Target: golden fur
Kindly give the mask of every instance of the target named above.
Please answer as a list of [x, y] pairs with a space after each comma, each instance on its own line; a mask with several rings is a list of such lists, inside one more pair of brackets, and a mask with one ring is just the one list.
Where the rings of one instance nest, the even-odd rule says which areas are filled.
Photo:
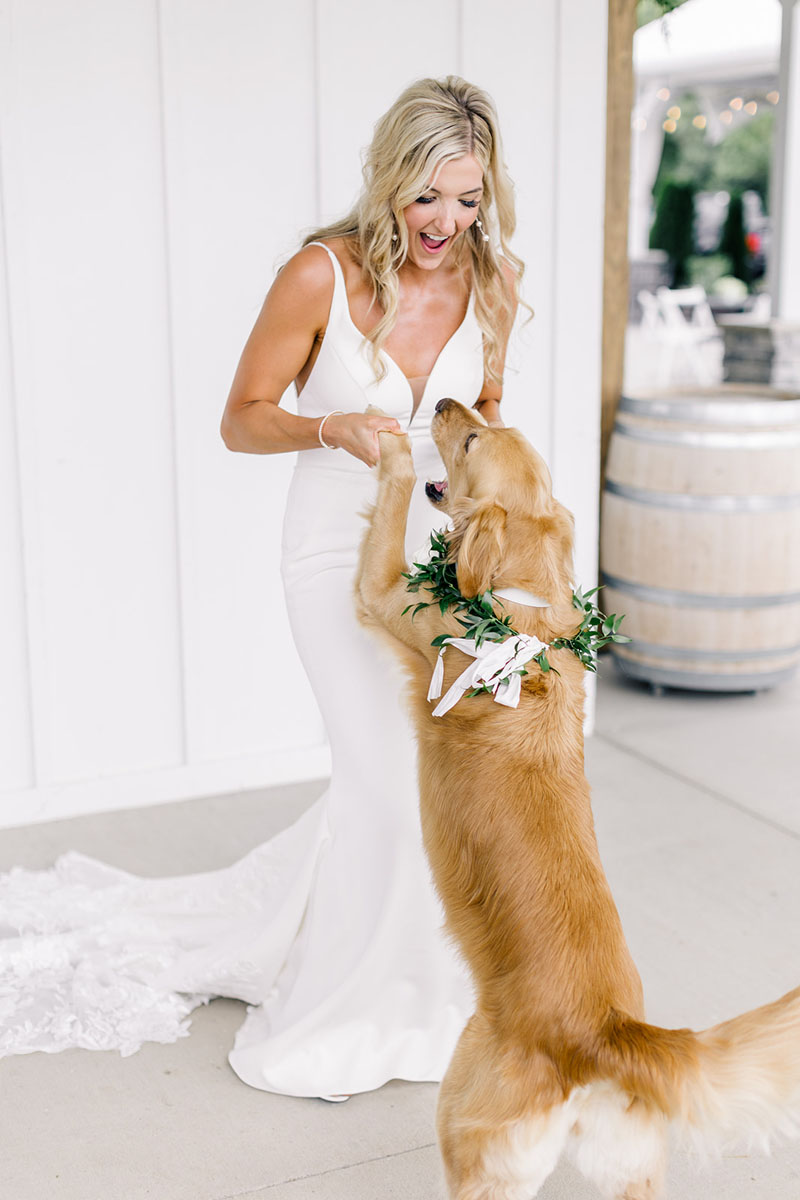
[[[556, 672], [525, 675], [518, 709], [497, 705], [489, 695], [463, 699], [442, 718], [433, 718], [426, 695], [437, 652], [429, 643], [440, 632], [463, 633], [453, 617], [435, 607], [402, 616], [410, 598], [405, 586], [403, 540], [414, 474], [408, 438], [382, 433], [378, 499], [362, 547], [355, 597], [363, 621], [388, 636], [406, 663], [419, 745], [420, 801], [424, 841], [449, 928], [472, 970], [478, 1007], [463, 1033], [441, 1088], [436, 1122], [450, 1197], [454, 1200], [529, 1200], [567, 1149], [605, 1196], [618, 1200], [654, 1200], [660, 1193], [670, 1121], [712, 1147], [740, 1135], [764, 1139], [774, 1132], [795, 1133], [800, 1105], [800, 992], [703, 1033], [659, 1029], [645, 1024], [641, 986], [599, 858], [583, 761], [583, 668], [567, 649], [549, 652]], [[550, 601], [549, 609], [509, 604], [515, 628], [548, 642], [575, 630], [576, 614], [571, 602], [572, 518], [552, 496], [550, 478], [542, 459], [515, 429], [489, 428], [475, 412], [449, 400], [440, 403], [431, 429], [449, 473], [446, 506], [456, 526], [451, 540], [462, 594], [475, 595], [492, 586], [520, 586]], [[470, 660], [451, 646], [445, 657], [445, 691]]]

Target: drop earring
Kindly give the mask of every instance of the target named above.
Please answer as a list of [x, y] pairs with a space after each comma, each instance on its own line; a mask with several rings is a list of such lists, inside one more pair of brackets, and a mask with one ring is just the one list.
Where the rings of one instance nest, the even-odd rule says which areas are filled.
[[483, 242], [491, 241], [489, 235], [484, 232], [483, 225], [481, 219], [478, 217], [475, 222], [476, 225], [480, 231]]

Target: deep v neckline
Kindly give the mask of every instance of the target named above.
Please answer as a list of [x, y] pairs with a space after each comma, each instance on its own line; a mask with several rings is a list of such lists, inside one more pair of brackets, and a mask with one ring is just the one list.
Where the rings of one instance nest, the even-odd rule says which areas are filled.
[[[450, 345], [462, 330], [468, 319], [473, 299], [473, 293], [470, 289], [467, 307], [463, 318], [459, 325], [442, 346], [429, 372], [418, 403], [415, 405], [414, 391], [410, 379], [402, 370], [399, 365], [389, 352], [382, 348], [380, 352], [403, 380], [408, 390], [411, 400], [411, 413], [407, 428], [410, 428], [418, 412], [423, 408], [432, 379], [445, 353]], [[344, 308], [346, 316], [352, 328], [362, 340], [366, 340], [366, 336], [356, 325], [351, 313], [344, 278], [344, 273], [336, 257], [336, 265], [339, 271], [344, 297]], [[423, 378], [419, 376], [412, 378]]]

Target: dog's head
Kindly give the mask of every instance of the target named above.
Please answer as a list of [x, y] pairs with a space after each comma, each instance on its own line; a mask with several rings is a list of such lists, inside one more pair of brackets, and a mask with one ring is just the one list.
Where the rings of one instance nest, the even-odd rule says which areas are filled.
[[455, 526], [451, 539], [460, 590], [467, 597], [479, 595], [491, 587], [517, 586], [529, 590], [551, 602], [550, 621], [554, 626], [575, 628], [575, 615], [571, 593], [573, 526], [572, 515], [553, 498], [550, 474], [543, 459], [517, 429], [489, 426], [478, 413], [451, 399], [439, 400], [432, 423], [432, 435], [447, 469], [447, 481], [428, 483], [425, 491], [433, 504], [449, 513]]

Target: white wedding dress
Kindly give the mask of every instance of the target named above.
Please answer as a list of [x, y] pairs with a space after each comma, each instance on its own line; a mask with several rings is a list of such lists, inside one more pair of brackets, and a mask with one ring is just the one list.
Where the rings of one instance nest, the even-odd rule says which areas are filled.
[[[366, 509], [375, 495], [375, 473], [344, 451], [300, 451], [286, 507], [282, 569], [291, 627], [325, 722], [332, 751], [332, 779], [327, 791], [296, 823], [231, 866], [202, 874], [147, 880], [70, 851], [48, 871], [13, 870], [0, 878], [0, 1055], [80, 1047], [134, 1053], [144, 1041], [168, 1042], [187, 1034], [191, 1009], [215, 996], [237, 997], [250, 1005], [228, 1060], [242, 1080], [256, 1088], [303, 1097], [370, 1091], [392, 1078], [439, 1081], [474, 1002], [467, 971], [442, 932], [443, 917], [421, 844], [413, 737], [402, 699], [402, 678], [392, 655], [356, 622], [351, 588]], [[319, 416], [331, 410], [359, 411], [374, 403], [409, 429], [419, 481], [411, 504], [407, 548], [413, 555], [440, 519], [424, 497], [424, 480], [445, 473], [429, 434], [435, 401], [446, 395], [473, 404], [484, 377], [481, 334], [471, 302], [463, 322], [442, 350], [420, 395], [386, 354], [386, 376], [377, 382], [362, 337], [350, 318], [342, 271], [328, 247], [335, 285], [327, 331], [317, 360], [299, 399], [300, 415]]]

